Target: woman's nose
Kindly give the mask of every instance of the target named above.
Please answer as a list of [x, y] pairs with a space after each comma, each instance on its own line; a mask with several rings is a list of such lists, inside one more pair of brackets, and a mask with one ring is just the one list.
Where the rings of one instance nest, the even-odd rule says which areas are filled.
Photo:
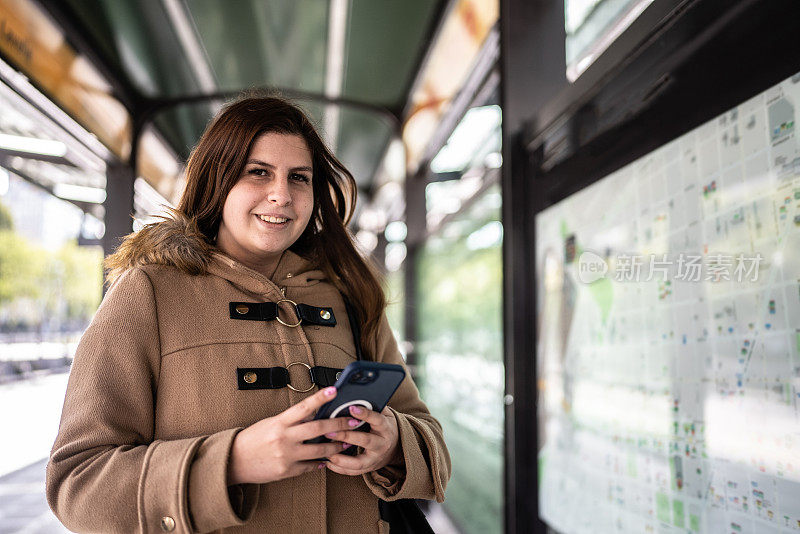
[[287, 177], [277, 177], [276, 179], [272, 180], [269, 186], [269, 190], [267, 195], [270, 202], [279, 205], [287, 205], [291, 203], [291, 196], [288, 179]]

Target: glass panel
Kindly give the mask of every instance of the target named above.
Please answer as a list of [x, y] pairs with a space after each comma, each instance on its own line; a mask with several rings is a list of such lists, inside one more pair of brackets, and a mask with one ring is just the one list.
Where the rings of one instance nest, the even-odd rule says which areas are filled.
[[565, 10], [567, 78], [574, 82], [644, 10], [654, 0], [564, 0]]
[[418, 311], [418, 347], [421, 393], [431, 411], [442, 423], [452, 461], [453, 473], [447, 489], [446, 507], [465, 534], [501, 533], [503, 529], [503, 403], [504, 381], [502, 321], [502, 228], [500, 221], [501, 196], [498, 185], [493, 185], [480, 196], [469, 209], [442, 227], [441, 231], [427, 241], [419, 259]]
[[402, 2], [375, 2], [371, 0], [352, 0], [347, 34], [345, 74], [343, 88], [343, 96], [351, 99], [385, 105], [394, 108], [405, 105], [406, 91], [416, 73], [412, 72], [427, 44], [425, 39], [430, 28], [432, 18], [441, 3], [429, 0], [406, 0]]
[[501, 110], [498, 104], [469, 109], [450, 136], [446, 144], [437, 154], [431, 162], [431, 170], [435, 173], [444, 173], [461, 172], [466, 168], [484, 164], [487, 154], [499, 152], [501, 120]]
[[382, 160], [392, 133], [392, 127], [387, 119], [375, 113], [352, 108], [340, 108], [339, 119], [339, 134], [336, 146], [336, 155], [348, 168], [361, 188], [369, 188]]
[[159, 112], [153, 119], [152, 123], [158, 133], [172, 148], [182, 160], [186, 160], [191, 151], [215, 113], [221, 106], [223, 101], [216, 101], [177, 105]]
[[198, 87], [198, 81], [186, 57], [163, 2], [141, 2], [134, 0], [67, 0], [68, 5], [82, 24], [82, 28], [96, 39], [100, 49], [127, 74], [130, 82], [142, 93], [149, 96], [174, 95], [198, 92], [192, 88]]
[[233, 90], [254, 86], [264, 87], [291, 88], [318, 94], [322, 93], [324, 80], [328, 25], [328, 2], [313, 0], [274, 0], [267, 2], [260, 0], [188, 0], [188, 6], [221, 90]]
[[795, 129], [800, 76], [795, 75], [542, 212], [536, 219], [538, 321], [540, 513], [543, 519], [560, 532], [786, 532], [800, 528], [800, 328], [800, 152]]
[[408, 151], [408, 164], [411, 172], [415, 172], [440, 120], [475, 65], [475, 59], [499, 17], [499, 0], [458, 0], [449, 11], [429, 54], [410, 99], [410, 109], [403, 128], [403, 139]]

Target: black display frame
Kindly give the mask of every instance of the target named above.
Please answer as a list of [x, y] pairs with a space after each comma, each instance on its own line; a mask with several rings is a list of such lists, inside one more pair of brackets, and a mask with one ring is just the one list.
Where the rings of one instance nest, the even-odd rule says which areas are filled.
[[504, 268], [506, 387], [511, 398], [506, 411], [506, 533], [552, 531], [539, 517], [537, 477], [538, 428], [536, 356], [538, 317], [536, 307], [536, 249], [535, 217], [540, 212], [790, 76], [800, 72], [800, 40], [789, 38], [800, 20], [800, 3], [792, 0], [741, 0], [737, 2], [718, 0], [655, 1], [573, 85], [566, 80], [563, 21], [559, 32], [553, 26], [559, 15], [563, 16], [563, 0], [550, 3], [506, 0], [500, 4], [503, 31], [504, 133]]

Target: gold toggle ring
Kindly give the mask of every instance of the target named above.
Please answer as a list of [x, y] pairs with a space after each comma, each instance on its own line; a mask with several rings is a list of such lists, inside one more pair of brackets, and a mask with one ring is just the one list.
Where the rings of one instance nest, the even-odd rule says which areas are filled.
[[[277, 321], [281, 324], [285, 326], [294, 328], [300, 325], [302, 321], [302, 318], [300, 318], [299, 312], [297, 309], [297, 305], [294, 301], [285, 298], [280, 300], [276, 303], [278, 306], [278, 312], [276, 316]], [[287, 302], [291, 303], [294, 307], [299, 321], [295, 324], [291, 324], [287, 323], [281, 319], [279, 315], [280, 308], [279, 304], [283, 302]]]
[[302, 390], [298, 389], [291, 385], [291, 383], [287, 383], [287, 387], [288, 387], [294, 391], [299, 392], [307, 392], [314, 388], [314, 381], [313, 376], [311, 373], [311, 366], [303, 362], [293, 362], [286, 366], [287, 371], [294, 365], [301, 365], [307, 368], [312, 382], [310, 387], [306, 389]]

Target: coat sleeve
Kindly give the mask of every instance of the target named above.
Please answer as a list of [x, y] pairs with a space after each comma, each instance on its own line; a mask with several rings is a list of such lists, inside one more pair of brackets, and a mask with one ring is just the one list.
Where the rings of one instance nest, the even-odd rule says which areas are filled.
[[58, 434], [47, 465], [46, 492], [49, 505], [66, 527], [77, 532], [130, 533], [162, 532], [174, 524], [174, 532], [203, 532], [243, 524], [252, 515], [258, 495], [258, 485], [226, 486], [228, 453], [238, 429], [232, 429], [209, 435], [173, 440], [154, 440], [154, 412], [156, 388], [160, 369], [160, 341], [154, 290], [148, 275], [142, 269], [133, 269], [124, 274], [113, 284], [80, 342], [72, 365]]
[[378, 470], [362, 475], [371, 491], [379, 498], [389, 501], [400, 499], [433, 499], [443, 503], [445, 496], [445, 488], [451, 474], [451, 460], [445, 443], [441, 424], [433, 417], [420, 397], [419, 392], [401, 355], [385, 314], [381, 320], [373, 354], [376, 361], [402, 365], [406, 371], [406, 376], [388, 404], [397, 421], [403, 460], [403, 465], [388, 465]]

